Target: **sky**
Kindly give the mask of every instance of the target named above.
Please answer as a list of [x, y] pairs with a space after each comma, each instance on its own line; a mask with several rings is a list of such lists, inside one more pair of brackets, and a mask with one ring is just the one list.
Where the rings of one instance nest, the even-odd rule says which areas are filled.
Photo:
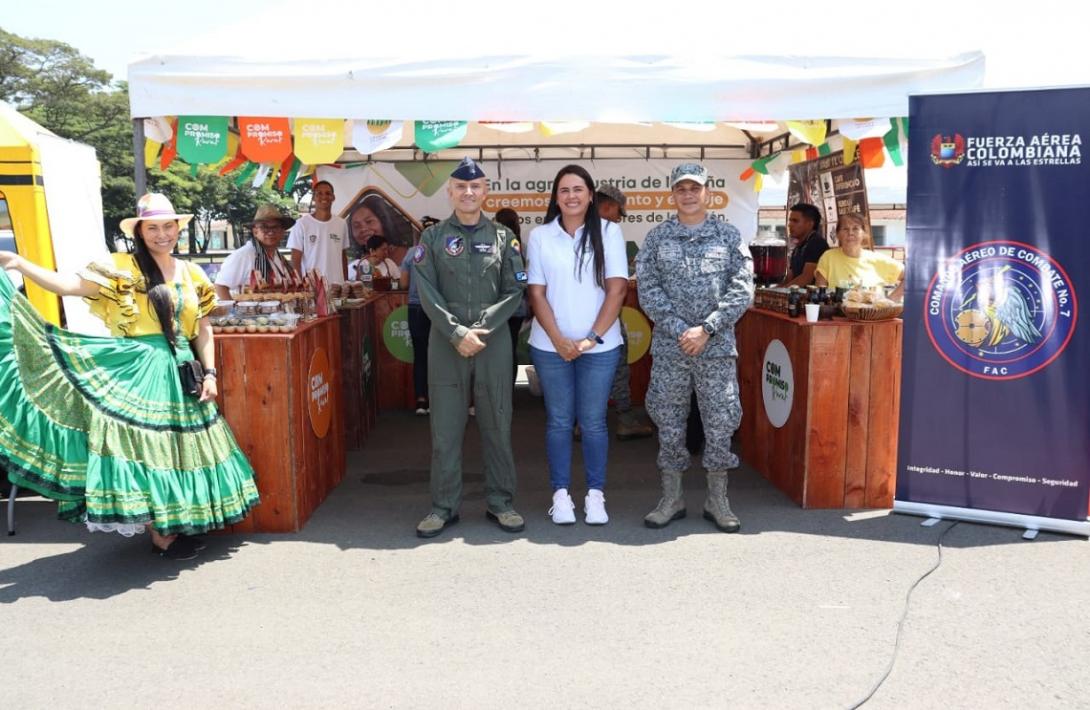
[[[104, 0], [92, 3], [79, 0], [36, 0], [32, 2], [20, 2], [18, 12], [12, 10], [13, 0], [1, 0], [0, 5], [0, 28], [24, 37], [59, 40], [71, 45], [93, 60], [98, 68], [107, 70], [117, 79], [124, 79], [129, 61], [140, 51], [169, 52], [172, 46], [204, 35], [218, 25], [233, 24], [244, 20], [253, 10], [251, 4], [226, 2], [222, 0], [188, 0], [172, 3], [152, 3], [129, 0]], [[171, 12], [170, 8], [184, 8], [184, 12]], [[150, 21], [153, 17], [159, 20], [158, 25]]]
[[[295, 0], [267, 0], [258, 4], [203, 0], [163, 3], [129, 0], [35, 0], [31, 2], [0, 1], [0, 28], [24, 36], [58, 39], [73, 45], [119, 79], [124, 78], [128, 62], [142, 53], [170, 53], [194, 47], [230, 52], [231, 38], [253, 27], [269, 38], [269, 48], [329, 44], [331, 52], [378, 45], [396, 52], [419, 52], [412, 24], [441, 23], [454, 27], [451, 44], [484, 53], [501, 43], [516, 48], [531, 37], [518, 28], [534, 26], [533, 35], [547, 35], [562, 52], [566, 36], [572, 52], [585, 50], [588, 45], [585, 32], [563, 33], [574, 22], [586, 27], [606, 27], [589, 45], [628, 52], [627, 37], [638, 36], [629, 53], [654, 53], [645, 43], [647, 34], [665, 26], [679, 32], [694, 27], [694, 48], [700, 51], [788, 53], [806, 55], [811, 48], [833, 49], [849, 56], [897, 56], [944, 57], [969, 49], [983, 50], [987, 58], [987, 88], [1090, 84], [1090, 45], [1083, 32], [1090, 19], [1090, 5], [1060, 0], [1040, 0], [1006, 10], [1000, 6], [950, 0], [915, 0], [911, 3], [886, 2], [823, 4], [808, 0], [782, 0], [753, 13], [754, 4], [699, 0], [675, 6], [657, 2], [626, 4], [620, 14], [616, 4], [566, 0], [537, 3], [514, 0], [478, 0], [465, 6], [445, 0], [373, 1], [376, 22], [368, 28], [339, 28], [336, 7], [361, 0], [323, 0], [319, 3], [300, 3]], [[294, 12], [323, 12], [329, 15], [329, 37], [293, 38], [290, 32]], [[462, 41], [484, 18], [492, 19], [502, 31]], [[653, 13], [653, 24], [642, 19], [647, 12]]]

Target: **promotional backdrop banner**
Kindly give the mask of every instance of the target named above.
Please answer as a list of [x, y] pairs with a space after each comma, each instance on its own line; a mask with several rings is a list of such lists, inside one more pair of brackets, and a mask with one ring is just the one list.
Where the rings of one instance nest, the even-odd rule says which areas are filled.
[[838, 215], [853, 214], [861, 216], [866, 222], [870, 233], [870, 222], [864, 171], [860, 161], [850, 161], [845, 165], [844, 151], [838, 151], [811, 160], [794, 164], [788, 166], [789, 181], [787, 207], [800, 203], [810, 203], [821, 211], [823, 219], [822, 229], [829, 244], [835, 246], [837, 242], [835, 231]]
[[[449, 161], [374, 163], [350, 169], [320, 168], [317, 176], [334, 184], [337, 200], [333, 210], [350, 222], [350, 231], [371, 234], [375, 222], [381, 223], [383, 234], [393, 246], [410, 246], [419, 232], [420, 221], [426, 216], [444, 219], [452, 213], [444, 184], [457, 163]], [[627, 195], [627, 215], [621, 225], [626, 240], [641, 244], [649, 230], [676, 212], [668, 183], [669, 173], [681, 160], [600, 160], [580, 162], [598, 183], [613, 183]], [[482, 209], [490, 216], [505, 207], [514, 209], [520, 216], [524, 237], [544, 219], [555, 174], [564, 164], [559, 161], [505, 161], [500, 164], [490, 160], [481, 164], [489, 179], [489, 192]], [[744, 240], [749, 242], [757, 232], [757, 194], [737, 177], [749, 164], [749, 160], [709, 160], [704, 163], [712, 177], [709, 182], [711, 214], [717, 219], [727, 220], [739, 228]]]
[[1090, 337], [1080, 315], [1078, 298], [1086, 293], [1090, 249], [1085, 216], [1090, 199], [1090, 163], [1083, 155], [1090, 132], [1090, 88], [912, 97], [911, 101], [908, 188], [908, 266], [904, 324], [902, 401], [895, 510], [1086, 534], [1090, 473], [1088, 374]]

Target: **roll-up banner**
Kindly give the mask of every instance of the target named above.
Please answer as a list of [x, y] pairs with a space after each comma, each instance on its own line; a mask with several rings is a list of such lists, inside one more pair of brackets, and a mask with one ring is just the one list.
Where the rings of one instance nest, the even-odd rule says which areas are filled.
[[1086, 228], [1090, 197], [1090, 160], [1084, 156], [1090, 136], [1090, 88], [915, 96], [910, 99], [906, 302], [904, 314], [903, 377], [895, 511], [1090, 536], [1087, 508], [1090, 497], [1090, 338], [1078, 299], [1089, 291], [1090, 241]]

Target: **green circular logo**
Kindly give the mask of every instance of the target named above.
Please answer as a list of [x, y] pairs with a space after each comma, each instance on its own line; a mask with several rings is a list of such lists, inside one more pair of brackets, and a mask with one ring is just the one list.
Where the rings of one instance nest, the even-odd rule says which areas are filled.
[[412, 345], [408, 322], [408, 307], [403, 305], [393, 311], [387, 316], [383, 328], [383, 338], [386, 349], [397, 359], [406, 363], [414, 362]]

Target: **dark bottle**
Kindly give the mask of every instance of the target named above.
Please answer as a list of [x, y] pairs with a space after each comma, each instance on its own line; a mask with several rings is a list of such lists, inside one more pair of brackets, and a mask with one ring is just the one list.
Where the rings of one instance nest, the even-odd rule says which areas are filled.
[[817, 286], [818, 294], [818, 302], [823, 305], [828, 305], [830, 301], [829, 293], [826, 286]]
[[797, 286], [791, 286], [789, 290], [788, 299], [788, 316], [795, 318], [799, 316], [801, 310], [800, 297], [800, 293]]
[[810, 285], [806, 287], [807, 289], [807, 303], [820, 304], [817, 287], [813, 285]]

